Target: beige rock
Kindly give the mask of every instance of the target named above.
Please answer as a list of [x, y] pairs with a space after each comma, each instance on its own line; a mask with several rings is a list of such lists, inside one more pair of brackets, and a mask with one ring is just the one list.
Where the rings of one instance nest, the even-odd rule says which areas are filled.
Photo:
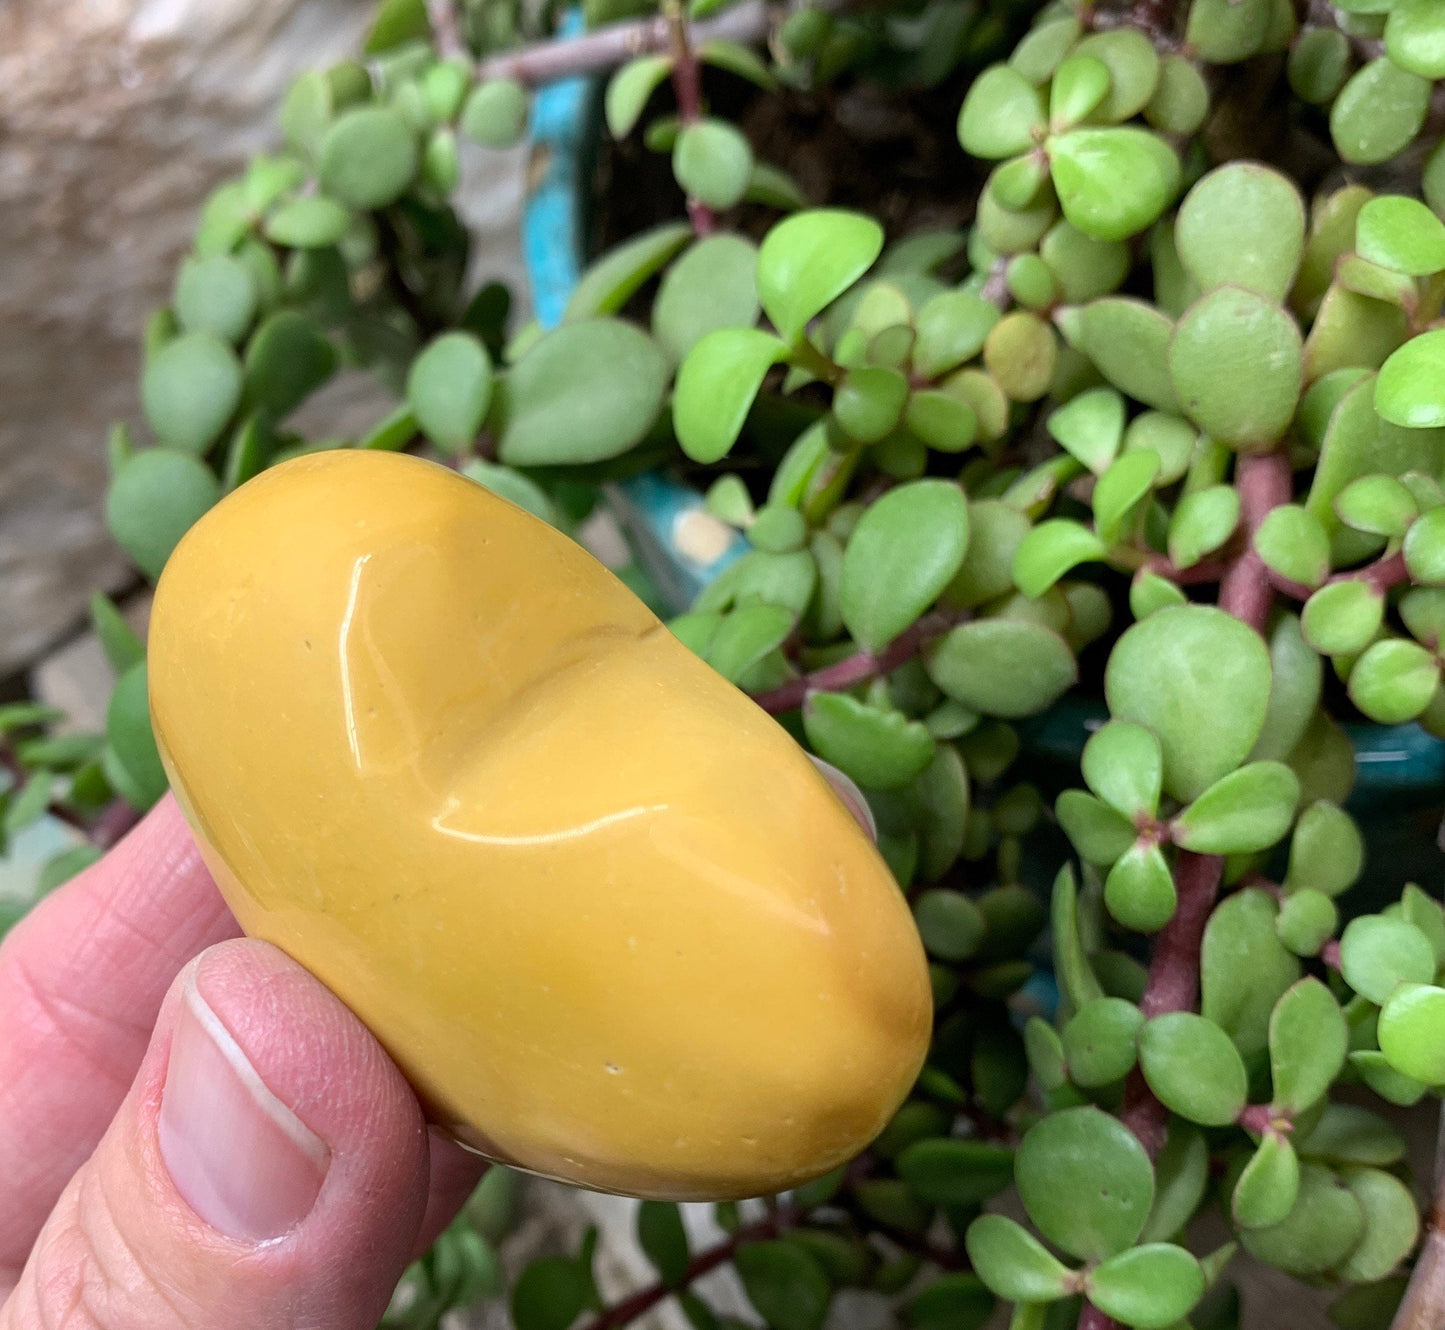
[[[189, 242], [198, 206], [215, 183], [276, 140], [275, 112], [293, 75], [354, 51], [374, 6], [366, 0], [5, 0], [0, 13], [0, 403], [0, 677], [34, 658], [81, 620], [90, 591], [123, 585], [131, 574], [103, 530], [104, 434], [110, 420], [137, 417], [137, 339], [146, 317], [169, 293], [177, 260]], [[522, 193], [520, 156], [476, 153], [467, 163], [466, 211], [478, 237], [479, 267], [515, 281], [519, 271], [516, 223]]]

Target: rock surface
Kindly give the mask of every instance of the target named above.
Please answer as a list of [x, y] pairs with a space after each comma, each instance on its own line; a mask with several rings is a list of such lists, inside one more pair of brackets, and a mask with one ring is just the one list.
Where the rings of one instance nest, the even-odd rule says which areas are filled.
[[[292, 76], [354, 51], [374, 6], [367, 0], [7, 0], [0, 8], [0, 400], [7, 408], [0, 420], [0, 678], [31, 661], [80, 622], [90, 591], [124, 585], [131, 573], [103, 529], [104, 435], [110, 421], [137, 417], [138, 336], [149, 311], [165, 300], [200, 204], [211, 187], [253, 153], [276, 143], [275, 112]], [[480, 267], [515, 282], [521, 272], [516, 228], [522, 193], [522, 157], [477, 152], [467, 161], [466, 211], [477, 235]]]

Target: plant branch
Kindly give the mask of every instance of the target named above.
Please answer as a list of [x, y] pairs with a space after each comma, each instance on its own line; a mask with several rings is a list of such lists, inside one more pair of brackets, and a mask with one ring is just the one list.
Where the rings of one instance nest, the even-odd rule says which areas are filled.
[[739, 1228], [724, 1241], [697, 1254], [690, 1261], [681, 1279], [674, 1284], [658, 1282], [641, 1290], [602, 1312], [581, 1330], [619, 1330], [708, 1273], [730, 1261], [740, 1248], [750, 1243], [776, 1237], [796, 1222], [796, 1212], [781, 1209], [754, 1223]]
[[1393, 1320], [1391, 1330], [1438, 1330], [1445, 1325], [1445, 1105], [1442, 1106], [1436, 1153], [1436, 1184], [1433, 1204], [1425, 1219], [1423, 1239], [1406, 1292]]
[[[702, 118], [701, 65], [689, 36], [689, 25], [681, 0], [664, 0], [663, 13], [668, 25], [672, 62], [670, 76], [677, 105], [680, 124], [684, 127], [697, 124]], [[687, 201], [688, 216], [698, 236], [707, 236], [716, 229], [716, 216], [713, 208], [690, 195]]]
[[[477, 71], [481, 79], [509, 78], [533, 87], [572, 77], [604, 73], [638, 56], [670, 51], [674, 34], [665, 16], [658, 17], [610, 25], [576, 38], [562, 40], [548, 39], [482, 60]], [[714, 16], [692, 26], [692, 39], [698, 45], [718, 39], [744, 44], [763, 43], [789, 10], [788, 4], [771, 4], [764, 0], [742, 0]], [[810, 7], [834, 14], [852, 6], [857, 0], [822, 0]]]
[[[1170, 1012], [1194, 1010], [1200, 996], [1200, 950], [1204, 932], [1219, 892], [1224, 862], [1222, 857], [1179, 851], [1174, 870], [1178, 903], [1173, 916], [1160, 932], [1154, 947], [1140, 1009], [1146, 1019]], [[1290, 501], [1292, 480], [1288, 454], [1281, 450], [1263, 454], [1240, 455], [1234, 481], [1240, 495], [1244, 538], [1222, 577], [1219, 606], [1263, 634], [1275, 592], [1269, 571], [1254, 549], [1254, 536], [1271, 510]], [[1120, 1117], [1154, 1159], [1166, 1142], [1168, 1114], [1136, 1067], [1128, 1079]], [[1116, 1321], [1088, 1304], [1078, 1320], [1078, 1330], [1116, 1330]]]
[[773, 689], [754, 695], [754, 701], [770, 714], [780, 714], [799, 708], [811, 692], [843, 692], [873, 679], [885, 676], [919, 654], [924, 647], [967, 618], [967, 612], [938, 611], [924, 616], [880, 652], [860, 652], [835, 664], [791, 680]]

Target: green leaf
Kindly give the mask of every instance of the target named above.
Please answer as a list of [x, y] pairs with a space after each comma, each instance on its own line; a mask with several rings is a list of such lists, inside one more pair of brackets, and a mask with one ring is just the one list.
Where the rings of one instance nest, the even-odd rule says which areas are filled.
[[623, 139], [632, 132], [654, 91], [669, 77], [673, 61], [670, 55], [655, 54], [637, 57], [620, 66], [609, 80], [605, 95], [605, 116], [608, 127], [614, 138]]
[[229, 255], [215, 255], [208, 257], [186, 259], [179, 270], [174, 297], [175, 312], [182, 328], [189, 332], [210, 333], [228, 343], [236, 343], [245, 334], [255, 316], [259, 295], [252, 272], [245, 262]]
[[408, 375], [406, 390], [407, 403], [420, 429], [439, 447], [451, 453], [462, 453], [472, 447], [484, 422], [492, 393], [492, 365], [486, 349], [478, 339], [468, 333], [452, 332], [436, 337], [414, 361]]
[[1332, 803], [1320, 801], [1310, 805], [1301, 816], [1293, 835], [1284, 886], [1289, 890], [1308, 887], [1332, 897], [1341, 894], [1356, 881], [1363, 865], [1364, 849], [1360, 832], [1348, 814]]
[[413, 181], [420, 163], [417, 136], [400, 111], [384, 106], [361, 106], [342, 113], [326, 132], [320, 143], [318, 171], [323, 192], [347, 205], [362, 210], [378, 209], [396, 201]]
[[1391, 62], [1401, 69], [1420, 77], [1433, 80], [1445, 77], [1445, 21], [1438, 7], [1429, 0], [1399, 0], [1390, 9], [1384, 32], [1385, 50]]
[[723, 328], [748, 329], [756, 320], [759, 307], [755, 276], [758, 252], [748, 239], [725, 233], [701, 239], [672, 264], [662, 279], [652, 310], [652, 328], [655, 339], [674, 360], [681, 363], [704, 336]]
[[1414, 277], [1427, 276], [1445, 269], [1445, 226], [1426, 205], [1415, 199], [1399, 195], [1390, 195], [1372, 199], [1361, 211], [1357, 220], [1356, 250], [1361, 257], [1391, 270]]
[[1299, 783], [1290, 768], [1279, 762], [1254, 762], [1226, 775], [1200, 794], [1170, 825], [1174, 841], [1182, 847], [1203, 854], [1253, 853], [1265, 849], [1282, 838], [1292, 825], [1299, 794]]
[[1265, 1132], [1255, 1152], [1238, 1177], [1231, 1198], [1231, 1216], [1238, 1227], [1248, 1229], [1271, 1227], [1285, 1220], [1298, 1198], [1300, 1175], [1299, 1160], [1287, 1137], [1271, 1129]]
[[1265, 40], [1269, 24], [1269, 5], [1263, 0], [1193, 0], [1189, 8], [1186, 41], [1201, 59], [1211, 63], [1224, 64], [1244, 60], [1259, 51]]
[[840, 210], [818, 209], [799, 213], [780, 222], [769, 231], [759, 251], [757, 281], [762, 306], [783, 339], [791, 344], [801, 336], [807, 324], [860, 278], [876, 260], [883, 247], [883, 228], [869, 216]]
[[1429, 704], [1439, 686], [1440, 666], [1433, 654], [1414, 642], [1401, 639], [1387, 639], [1371, 645], [1353, 666], [1349, 678], [1349, 697], [1365, 715], [1381, 724], [1401, 724], [1416, 718]]
[[1434, 979], [1437, 966], [1433, 947], [1423, 931], [1403, 920], [1380, 915], [1365, 915], [1352, 920], [1340, 938], [1340, 965], [1344, 979], [1355, 991], [1378, 1005], [1384, 1005], [1398, 986], [1405, 983], [1428, 984]]
[[841, 592], [843, 620], [855, 638], [871, 651], [881, 649], [929, 608], [961, 567], [968, 542], [968, 504], [959, 485], [932, 478], [898, 486], [871, 505], [850, 536], [844, 555]]
[[353, 222], [353, 214], [340, 203], [323, 195], [312, 195], [291, 200], [282, 204], [267, 217], [264, 228], [265, 236], [276, 244], [298, 249], [325, 248], [336, 244], [345, 237]]
[[962, 452], [974, 442], [978, 429], [977, 415], [969, 404], [947, 392], [928, 390], [912, 392], [907, 403], [904, 420], [908, 429], [934, 450], [952, 453]]
[[1364, 1165], [1388, 1167], [1404, 1159], [1408, 1149], [1405, 1139], [1393, 1125], [1378, 1115], [1356, 1105], [1340, 1103], [1327, 1103], [1312, 1126], [1297, 1134], [1296, 1146], [1302, 1157], [1323, 1160], [1335, 1165]]
[[1011, 157], [1033, 147], [1036, 135], [1045, 128], [1045, 108], [1038, 90], [1014, 69], [1004, 65], [996, 65], [987, 69], [973, 81], [961, 108], [957, 129], [960, 145], [971, 155], [990, 160]]
[[640, 287], [678, 253], [694, 234], [687, 223], [667, 223], [649, 230], [617, 246], [592, 263], [580, 279], [569, 300], [563, 318], [570, 321], [617, 313]]
[[1013, 719], [1037, 713], [1062, 696], [1077, 679], [1077, 663], [1066, 643], [1057, 633], [1037, 622], [993, 617], [957, 626], [927, 649], [924, 662], [931, 679], [951, 697], [978, 713]]
[[1390, 995], [1380, 1014], [1378, 1029], [1380, 1048], [1392, 1067], [1424, 1085], [1437, 1086], [1445, 1083], [1445, 1042], [1440, 1033], [1445, 1027], [1445, 990], [1425, 982], [1413, 983], [1401, 983]]
[[1214, 911], [1205, 932], [1201, 953], [1202, 1014], [1227, 1032], [1245, 1057], [1252, 1057], [1266, 1048], [1269, 1022], [1276, 1002], [1300, 976], [1300, 963], [1280, 942], [1274, 930], [1276, 904], [1264, 893], [1256, 889], [1245, 889], [1225, 899]]
[[1092, 499], [1096, 532], [1101, 540], [1111, 545], [1124, 534], [1124, 528], [1140, 502], [1151, 492], [1159, 472], [1159, 458], [1152, 452], [1142, 450], [1129, 453], [1117, 459], [1095, 485]]
[[1276, 924], [1277, 935], [1289, 950], [1302, 957], [1317, 957], [1323, 946], [1336, 932], [1339, 922], [1338, 911], [1330, 897], [1312, 888], [1293, 891], [1281, 902]]
[[1159, 845], [1140, 839], [1112, 867], [1105, 882], [1104, 899], [1109, 912], [1121, 925], [1140, 932], [1155, 932], [1169, 922], [1177, 906], [1177, 894], [1170, 867]]
[[1272, 302], [1283, 301], [1293, 285], [1303, 254], [1305, 231], [1304, 203], [1297, 188], [1287, 176], [1255, 162], [1231, 162], [1206, 174], [1187, 194], [1175, 223], [1175, 238], [1181, 262], [1203, 292], [1226, 284], [1244, 288]]
[[89, 602], [91, 620], [108, 662], [117, 675], [122, 674], [145, 658], [145, 644], [131, 627], [114, 603], [102, 593], [94, 593]]
[[142, 399], [148, 421], [160, 441], [168, 447], [200, 456], [209, 450], [236, 409], [240, 399], [242, 384], [241, 367], [232, 349], [212, 332], [191, 332], [173, 339], [147, 362], [142, 383]]
[[1170, 135], [1193, 135], [1204, 123], [1210, 110], [1210, 88], [1198, 66], [1191, 59], [1170, 52], [1161, 59], [1158, 83], [1143, 113], [1152, 127]]
[[1157, 136], [1142, 128], [1077, 129], [1050, 139], [1048, 146], [1053, 182], [1065, 217], [1074, 227], [1097, 241], [1123, 241], [1153, 223], [1171, 202], [1179, 186], [1180, 168], [1173, 151]]
[[1351, 61], [1349, 39], [1343, 32], [1331, 27], [1308, 27], [1298, 34], [1288, 56], [1287, 74], [1291, 90], [1303, 101], [1316, 106], [1328, 105], [1335, 98], [1350, 71]]
[[43, 769], [32, 772], [18, 793], [7, 792], [7, 796], [0, 804], [3, 809], [3, 817], [0, 821], [0, 838], [8, 839], [38, 821], [47, 811], [55, 781], [54, 772]]
[[661, 408], [668, 379], [667, 364], [651, 340], [633, 326], [614, 319], [594, 319], [565, 324], [539, 338], [499, 384], [493, 414], [502, 462], [520, 466], [573, 464], [606, 460], [626, 452], [646, 436]]
[[116, 757], [126, 770], [142, 800], [140, 807], [147, 808], [165, 793], [168, 783], [152, 731], [148, 705], [146, 664], [142, 660], [129, 668], [120, 678], [112, 695], [107, 714], [107, 740]]
[[1107, 96], [1091, 117], [1097, 122], [1117, 123], [1130, 119], [1143, 110], [1153, 96], [1159, 82], [1161, 63], [1152, 43], [1143, 33], [1130, 28], [1121, 28], [1110, 31], [1093, 33], [1080, 41], [1073, 51], [1073, 56], [1086, 56], [1103, 62], [1110, 76]]
[[366, 55], [377, 55], [414, 41], [429, 40], [432, 34], [425, 0], [383, 0], [377, 11], [364, 42], [363, 50]]
[[1398, 66], [1382, 56], [1365, 65], [1350, 78], [1333, 103], [1330, 115], [1330, 129], [1337, 149], [1345, 162], [1355, 165], [1381, 163], [1395, 156], [1415, 138], [1424, 123], [1431, 90], [1431, 82]]
[[1154, 1186], [1153, 1170], [1145, 1150], [1125, 1125], [1101, 1110], [1090, 1106], [1061, 1110], [1042, 1119], [1025, 1134], [1015, 1160], [1015, 1179], [1025, 1210], [1045, 1238], [1069, 1254], [1090, 1261], [1101, 1261], [1130, 1247], [1138, 1237], [1152, 1205]]
[[1150, 1088], [1165, 1106], [1180, 1116], [1204, 1126], [1224, 1126], [1233, 1122], [1247, 1101], [1247, 1076], [1241, 1056], [1225, 1031], [1209, 1019], [1189, 1012], [1175, 1012], [1150, 1019], [1141, 1032], [1139, 1042], [1140, 1067]]
[[674, 395], [674, 424], [680, 445], [690, 458], [707, 464], [719, 460], [732, 449], [769, 369], [786, 354], [783, 343], [770, 334], [752, 328], [723, 328], [707, 334], [695, 344], [679, 369]]
[[1116, 720], [1103, 725], [1086, 743], [1082, 756], [1082, 773], [1087, 784], [1102, 799], [1126, 818], [1157, 813], [1162, 784], [1162, 753], [1156, 737], [1142, 725]]
[[1343, 1013], [1329, 989], [1317, 979], [1306, 978], [1288, 989], [1276, 1005], [1270, 1020], [1269, 1043], [1274, 1106], [1291, 1117], [1319, 1102], [1343, 1068], [1350, 1036]]
[[1001, 1299], [1018, 1302], [1049, 1302], [1067, 1295], [1073, 1289], [1073, 1272], [1060, 1262], [1032, 1234], [1006, 1216], [990, 1214], [975, 1219], [967, 1229], [965, 1243], [969, 1258], [980, 1278]]
[[1189, 417], [1213, 438], [1241, 450], [1271, 446], [1284, 434], [1293, 417], [1301, 389], [1302, 344], [1297, 324], [1281, 307], [1240, 287], [1221, 287], [1200, 298], [1180, 319], [1169, 346], [1169, 365], [1174, 387]]
[[754, 603], [735, 607], [720, 623], [708, 643], [708, 663], [731, 682], [738, 682], [746, 672], [782, 643], [792, 631], [796, 623], [796, 615], [789, 609], [778, 605]]
[[541, 1257], [530, 1262], [519, 1276], [512, 1291], [511, 1312], [516, 1330], [567, 1330], [586, 1307], [590, 1291], [591, 1277], [576, 1260], [563, 1257]]
[[1210, 607], [1191, 605], [1156, 612], [1127, 630], [1113, 651], [1106, 670], [1106, 691], [1113, 716], [1137, 722], [1154, 732], [1164, 753], [1164, 786], [1180, 800], [1193, 799], [1243, 761], [1251, 749], [1263, 723], [1270, 691], [1271, 671], [1268, 652], [1258, 635], [1228, 614]]
[[672, 1202], [643, 1201], [637, 1210], [636, 1223], [638, 1242], [665, 1284], [672, 1286], [680, 1284], [687, 1273], [690, 1257], [688, 1241], [678, 1206]]
[[1324, 1272], [1346, 1258], [1361, 1236], [1364, 1224], [1363, 1211], [1354, 1196], [1328, 1170], [1308, 1163], [1301, 1165], [1299, 1189], [1295, 1205], [1283, 1221], [1267, 1228], [1246, 1229], [1239, 1233], [1244, 1246], [1255, 1257], [1300, 1277]]
[[1182, 570], [1192, 567], [1207, 555], [1222, 547], [1233, 534], [1238, 525], [1240, 514], [1240, 503], [1237, 490], [1231, 485], [1208, 486], [1182, 496], [1175, 508], [1168, 532], [1168, 553], [1173, 566]]
[[173, 548], [189, 528], [220, 498], [220, 486], [214, 474], [198, 459], [186, 453], [158, 448], [135, 453], [122, 464], [111, 485], [106, 500], [107, 527], [120, 545], [151, 581], [157, 579]]
[[1049, 433], [1070, 453], [1097, 475], [1103, 475], [1114, 461], [1123, 440], [1125, 417], [1125, 403], [1117, 391], [1107, 388], [1098, 388], [1083, 393], [1049, 415], [1046, 423]]
[[1040, 597], [1077, 564], [1104, 559], [1109, 547], [1092, 531], [1069, 519], [1054, 517], [1031, 529], [1018, 545], [1013, 560], [1012, 577], [1021, 592], [1030, 597]]
[[1420, 1232], [1420, 1218], [1415, 1199], [1406, 1185], [1390, 1173], [1377, 1169], [1349, 1169], [1344, 1175], [1344, 1181], [1360, 1206], [1364, 1217], [1364, 1234], [1338, 1271], [1342, 1279], [1361, 1283], [1373, 1283], [1391, 1274], [1414, 1248]]
[[919, 307], [915, 319], [917, 336], [912, 357], [914, 371], [926, 378], [933, 379], [973, 358], [981, 351], [989, 333], [1002, 316], [997, 307], [972, 292], [961, 290], [950, 290], [933, 295]]
[[[948, 1274], [938, 1278], [909, 1299], [904, 1315], [911, 1330], [982, 1330], [997, 1305], [992, 1294], [978, 1278], [970, 1274]], [[915, 1260], [902, 1278], [907, 1282], [918, 1269]]]
[[1389, 537], [1402, 537], [1420, 513], [1412, 492], [1399, 480], [1389, 475], [1368, 475], [1351, 482], [1335, 498], [1334, 507], [1341, 520], [1354, 529]]
[[1003, 1190], [1009, 1185], [1014, 1163], [1013, 1151], [1004, 1146], [985, 1142], [953, 1139], [933, 1139], [919, 1142], [905, 1149], [896, 1161], [899, 1174], [914, 1195], [931, 1204], [958, 1206], [976, 1205]]
[[1091, 1001], [1103, 997], [1104, 993], [1092, 968], [1081, 937], [1076, 886], [1072, 865], [1066, 863], [1056, 875], [1051, 896], [1051, 930], [1053, 941], [1055, 965], [1062, 992], [1076, 1009]]
[[1193, 1309], [1205, 1290], [1205, 1274], [1197, 1259], [1185, 1249], [1162, 1242], [1137, 1247], [1109, 1258], [1089, 1273], [1086, 1287], [1089, 1301], [1108, 1315], [1124, 1323], [1144, 1330], [1175, 1325]]
[[511, 468], [475, 457], [462, 468], [462, 473], [494, 493], [544, 521], [555, 526], [561, 521], [557, 506], [542, 488], [528, 477]]
[[1057, 69], [1051, 85], [1049, 114], [1051, 128], [1056, 131], [1073, 127], [1095, 110], [1108, 94], [1110, 87], [1110, 68], [1092, 55], [1077, 53], [1066, 58]]
[[736, 1253], [734, 1263], [750, 1302], [772, 1330], [820, 1330], [832, 1295], [828, 1278], [814, 1259], [798, 1247], [782, 1240], [745, 1244]]
[[909, 783], [930, 764], [936, 743], [926, 727], [898, 712], [874, 707], [851, 696], [840, 694], [812, 694], [804, 704], [803, 717], [808, 740], [815, 752], [867, 788], [882, 789], [898, 788]]
[[1061, 312], [1055, 319], [1071, 345], [1089, 358], [1108, 382], [1132, 398], [1165, 412], [1178, 412], [1179, 406], [1169, 371], [1168, 352], [1174, 325], [1161, 311], [1136, 299], [1112, 297], [1094, 301], [1080, 308]]
[[1062, 1038], [1069, 1078], [1081, 1087], [1090, 1088], [1107, 1085], [1123, 1079], [1133, 1068], [1137, 1060], [1137, 1037], [1145, 1019], [1134, 1004], [1115, 997], [1106, 997], [1084, 1004], [1064, 1026]]
[[1384, 599], [1380, 592], [1364, 581], [1348, 580], [1326, 585], [1312, 595], [1304, 606], [1301, 621], [1306, 639], [1315, 650], [1328, 655], [1352, 654], [1363, 651], [1373, 640], [1383, 620]]
[[866, 365], [850, 369], [836, 389], [833, 402], [834, 417], [845, 433], [861, 444], [879, 443], [897, 428], [909, 393], [909, 381], [899, 370], [880, 366]]
[[1426, 586], [1445, 586], [1445, 508], [1436, 508], [1418, 518], [1410, 527], [1404, 539], [1402, 551], [1407, 569], [1413, 582]]
[[529, 103], [527, 91], [521, 83], [507, 78], [489, 80], [478, 85], [469, 96], [463, 108], [460, 124], [466, 136], [483, 146], [495, 149], [509, 148], [520, 142], [526, 131]]
[[1412, 338], [1392, 354], [1382, 367], [1375, 388], [1375, 407], [1384, 420], [1411, 429], [1445, 426], [1445, 328], [1422, 333]]
[[754, 163], [752, 148], [740, 131], [724, 120], [704, 119], [684, 126], [674, 146], [672, 159], [674, 174], [687, 196], [715, 209], [729, 209], [741, 200], [751, 179]]
[[1066, 790], [1059, 795], [1056, 805], [1056, 816], [1080, 857], [1086, 862], [1103, 866], [1111, 865], [1130, 850], [1138, 834], [1133, 823], [1101, 800], [1078, 790]]
[[923, 892], [917, 898], [914, 908], [915, 919], [923, 944], [930, 954], [942, 960], [955, 962], [967, 959], [976, 953], [987, 932], [987, 921], [976, 904], [958, 891], [936, 889]]

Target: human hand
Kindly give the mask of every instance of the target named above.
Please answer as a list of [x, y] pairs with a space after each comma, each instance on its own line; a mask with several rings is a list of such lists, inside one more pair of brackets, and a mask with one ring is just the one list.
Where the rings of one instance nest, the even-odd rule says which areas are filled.
[[113, 852], [42, 902], [0, 944], [0, 1330], [45, 1330], [62, 1324], [96, 1330], [206, 1330], [303, 1326], [311, 1330], [373, 1330], [403, 1269], [449, 1221], [478, 1179], [481, 1163], [426, 1126], [421, 1109], [398, 1070], [360, 1022], [319, 982], [271, 945], [241, 938], [169, 796]]

